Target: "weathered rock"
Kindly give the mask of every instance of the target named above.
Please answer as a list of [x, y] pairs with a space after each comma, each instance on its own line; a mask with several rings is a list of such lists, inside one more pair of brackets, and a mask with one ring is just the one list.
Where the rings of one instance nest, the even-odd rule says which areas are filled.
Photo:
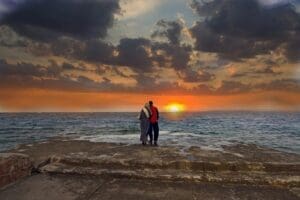
[[32, 163], [29, 157], [29, 156], [23, 154], [13, 153], [0, 153], [0, 188], [4, 187], [31, 174], [32, 168]]
[[39, 174], [30, 177], [17, 183], [12, 186], [0, 191], [0, 199], [3, 200], [87, 200], [141, 200], [155, 200], [159, 199], [170, 200], [194, 199], [215, 200], [251, 200], [299, 200], [299, 196], [296, 195], [295, 189], [291, 190], [279, 187], [227, 184], [194, 183], [178, 181], [142, 180], [140, 179], [124, 178], [120, 179], [116, 178], [107, 178], [90, 176], [50, 175]]
[[163, 169], [135, 168], [119, 169], [113, 168], [113, 169], [94, 166], [85, 166], [65, 164], [56, 162], [44, 166], [39, 170], [43, 173], [50, 174], [79, 175], [104, 177], [121, 178], [131, 178], [147, 180], [170, 181], [199, 182], [229, 184], [237, 184], [260, 185], [285, 186], [290, 187], [300, 187], [300, 174], [292, 174], [284, 172], [268, 173], [261, 171], [200, 171], [202, 170], [196, 171], [181, 169]]
[[[23, 145], [11, 152], [17, 152], [21, 151], [34, 160], [34, 164], [40, 174], [27, 178], [0, 192], [0, 199], [46, 199], [151, 199], [262, 199], [299, 199], [300, 177], [300, 155], [287, 153], [252, 145], [242, 144], [224, 148], [224, 151], [209, 150], [196, 147], [168, 146], [152, 147], [148, 146], [104, 143], [93, 143], [85, 141], [50, 140], [45, 143], [37, 143], [29, 146]], [[84, 188], [82, 192], [77, 193], [78, 188]], [[195, 189], [191, 194], [191, 188]]]
[[[235, 159], [225, 153], [223, 158], [216, 160], [221, 157], [217, 154], [209, 159], [203, 159], [203, 156], [196, 156], [192, 159], [187, 159], [189, 155], [177, 153], [181, 151], [171, 146], [172, 152], [168, 151], [168, 147], [149, 149], [141, 148], [137, 150], [135, 146], [120, 146], [111, 144], [109, 153], [106, 149], [108, 145], [102, 147], [105, 154], [96, 155], [82, 152], [65, 155], [54, 155], [49, 158], [47, 164], [39, 168], [39, 172], [54, 174], [73, 174], [91, 176], [96, 176], [122, 178], [129, 178], [157, 180], [200, 182], [222, 183], [241, 184], [282, 186], [293, 187], [300, 187], [300, 165], [299, 158], [295, 155], [289, 155], [298, 159], [292, 160], [287, 155], [284, 161], [276, 160], [274, 155], [272, 159], [263, 161], [248, 159], [241, 160], [240, 158]], [[192, 156], [203, 152], [200, 148], [194, 148]], [[275, 152], [277, 157], [282, 155]], [[272, 155], [272, 151], [266, 150]], [[216, 152], [209, 152], [212, 155]], [[138, 155], [143, 153], [143, 157]], [[113, 147], [117, 148], [117, 150], [111, 148]], [[156, 154], [154, 158], [152, 154]], [[163, 156], [170, 156], [171, 158]]]
[[289, 163], [267, 162], [257, 162], [235, 161], [218, 161], [220, 162], [212, 161], [190, 160], [177, 158], [177, 159], [171, 160], [153, 159], [153, 160], [129, 158], [130, 157], [117, 158], [114, 156], [91, 156], [91, 157], [76, 155], [65, 155], [61, 156], [51, 156], [47, 163], [62, 163], [68, 165], [83, 167], [95, 167], [103, 169], [107, 168], [108, 169], [160, 169], [190, 170], [195, 172], [200, 171], [218, 172], [219, 171], [230, 171], [237, 172], [241, 171], [270, 172], [281, 172], [300, 173], [300, 162]]

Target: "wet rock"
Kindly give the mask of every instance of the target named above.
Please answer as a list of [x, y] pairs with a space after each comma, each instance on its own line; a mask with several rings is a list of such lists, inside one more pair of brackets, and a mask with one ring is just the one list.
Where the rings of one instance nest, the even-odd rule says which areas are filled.
[[0, 153], [0, 188], [2, 188], [23, 178], [30, 175], [32, 170], [32, 163], [29, 157], [29, 156], [23, 154], [13, 153]]

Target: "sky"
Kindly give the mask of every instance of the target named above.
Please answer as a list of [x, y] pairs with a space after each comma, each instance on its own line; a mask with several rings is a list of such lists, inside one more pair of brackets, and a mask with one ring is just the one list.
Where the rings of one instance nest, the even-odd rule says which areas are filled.
[[277, 110], [300, 111], [300, 0], [125, 0], [0, 0], [0, 112], [60, 112], [137, 111], [147, 100], [152, 100], [161, 109], [171, 103], [183, 103], [188, 111], [217, 110]]

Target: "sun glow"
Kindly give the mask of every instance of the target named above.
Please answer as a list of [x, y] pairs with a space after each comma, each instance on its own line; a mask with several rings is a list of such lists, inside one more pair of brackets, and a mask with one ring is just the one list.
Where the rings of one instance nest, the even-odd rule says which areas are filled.
[[175, 113], [180, 112], [186, 111], [185, 110], [185, 105], [177, 103], [171, 103], [167, 105], [166, 104], [165, 109], [166, 111]]

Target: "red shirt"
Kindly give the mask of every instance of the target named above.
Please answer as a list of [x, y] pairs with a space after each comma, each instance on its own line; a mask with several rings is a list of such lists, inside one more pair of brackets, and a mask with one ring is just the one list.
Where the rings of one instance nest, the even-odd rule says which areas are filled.
[[158, 109], [156, 107], [152, 106], [150, 107], [152, 114], [150, 118], [150, 122], [153, 123], [157, 123], [158, 121], [159, 116], [158, 115]]

